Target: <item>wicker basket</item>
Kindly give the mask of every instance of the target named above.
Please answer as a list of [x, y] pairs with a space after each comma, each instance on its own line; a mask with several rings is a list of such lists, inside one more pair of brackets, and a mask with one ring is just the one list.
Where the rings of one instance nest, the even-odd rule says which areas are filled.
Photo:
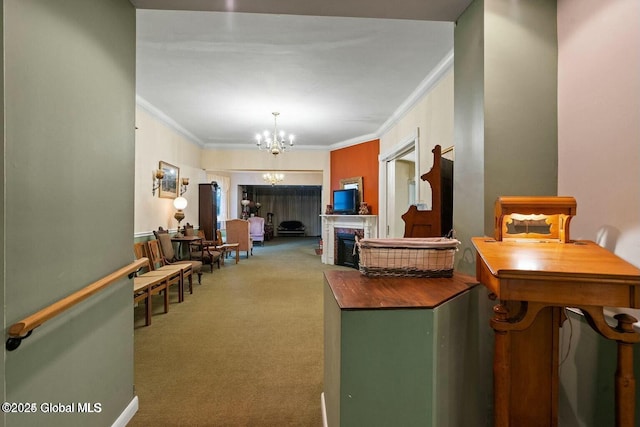
[[441, 238], [403, 238], [401, 239], [362, 239], [357, 241], [357, 246], [359, 253], [359, 270], [363, 275], [371, 277], [387, 276], [406, 277], [453, 277], [454, 256], [460, 243], [457, 239]]

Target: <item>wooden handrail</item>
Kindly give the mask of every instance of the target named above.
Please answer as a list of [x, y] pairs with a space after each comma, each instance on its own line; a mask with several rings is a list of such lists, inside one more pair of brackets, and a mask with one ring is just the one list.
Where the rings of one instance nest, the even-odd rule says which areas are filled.
[[141, 258], [121, 268], [56, 302], [44, 308], [9, 327], [8, 332], [9, 338], [6, 343], [7, 350], [11, 351], [17, 348], [20, 344], [22, 339], [28, 337], [35, 328], [75, 305], [105, 288], [116, 281], [127, 275], [131, 278], [133, 273], [148, 264], [148, 258]]

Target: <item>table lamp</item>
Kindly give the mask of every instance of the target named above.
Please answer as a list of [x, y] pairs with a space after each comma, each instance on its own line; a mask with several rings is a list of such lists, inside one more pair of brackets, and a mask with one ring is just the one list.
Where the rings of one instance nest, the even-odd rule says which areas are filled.
[[173, 204], [177, 211], [174, 215], [174, 217], [178, 222], [177, 232], [176, 237], [184, 237], [180, 230], [180, 222], [184, 219], [185, 215], [183, 211], [187, 206], [187, 199], [181, 196], [174, 199]]

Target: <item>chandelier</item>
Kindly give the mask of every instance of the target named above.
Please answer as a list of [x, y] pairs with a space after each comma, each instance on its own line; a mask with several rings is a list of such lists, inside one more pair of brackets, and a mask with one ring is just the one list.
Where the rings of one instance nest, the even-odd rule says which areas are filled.
[[[283, 130], [278, 131], [277, 126], [277, 118], [280, 112], [273, 112], [274, 120], [274, 129], [272, 134], [265, 130], [262, 134], [256, 134], [257, 145], [259, 149], [265, 149], [275, 156], [283, 152], [289, 147], [293, 147], [294, 135], [289, 134], [288, 138]], [[288, 140], [288, 147], [287, 144], [287, 138]]]
[[270, 185], [274, 185], [284, 180], [284, 174], [280, 173], [272, 173], [271, 172], [263, 174], [263, 178], [265, 182], [272, 184]]

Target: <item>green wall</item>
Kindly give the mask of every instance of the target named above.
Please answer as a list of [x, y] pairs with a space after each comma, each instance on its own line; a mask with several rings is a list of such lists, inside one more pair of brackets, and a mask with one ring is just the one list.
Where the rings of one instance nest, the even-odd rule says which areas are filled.
[[[1, 229], [4, 251], [2, 255], [5, 329], [15, 322], [118, 269], [132, 261], [135, 97], [135, 11], [129, 0], [83, 1], [24, 0], [3, 2], [4, 145], [3, 225]], [[102, 412], [90, 414], [5, 414], [6, 425], [35, 425], [62, 426], [111, 425], [133, 399], [133, 349], [131, 283], [125, 279], [40, 327], [13, 352], [5, 352], [4, 400], [12, 402], [57, 403], [68, 404], [80, 402], [100, 403]]]
[[[3, 160], [0, 164], [0, 190], [2, 193], [2, 197], [0, 197], [0, 238], [3, 243], [5, 241], [5, 212], [6, 206], [4, 194], [5, 194], [5, 168], [4, 143], [3, 145]], [[0, 271], [4, 274], [0, 274], [0, 286], [3, 291], [6, 283], [4, 271], [6, 266], [5, 257], [5, 245], [3, 244], [0, 247]], [[6, 402], [5, 371], [5, 363], [0, 363], [0, 379], [2, 386], [0, 389], [2, 396], [2, 401]], [[1, 317], [5, 326], [5, 292], [0, 292], [0, 307]], [[1, 55], [0, 56], [0, 81], [4, 81], [4, 46], [0, 46]], [[0, 106], [1, 117], [0, 124], [1, 135], [5, 135], [5, 122], [4, 118], [5, 114], [4, 101]], [[4, 6], [0, 10], [0, 29], [4, 35]], [[0, 99], [4, 99], [4, 85], [0, 85]], [[4, 415], [0, 418], [0, 425], [5, 426], [5, 418]]]
[[[487, 326], [493, 303], [488, 299], [485, 287], [477, 286], [431, 309], [340, 309], [328, 284], [324, 286], [325, 351], [324, 394], [328, 426], [472, 426], [492, 426], [492, 396], [491, 387], [493, 331]], [[460, 410], [461, 401], [465, 410]]]
[[475, 275], [475, 250], [471, 244], [470, 238], [484, 234], [483, 216], [484, 206], [484, 115], [483, 100], [484, 96], [483, 41], [484, 26], [482, 1], [474, 1], [458, 20], [454, 34], [454, 117], [454, 142], [455, 150], [454, 185], [454, 210], [453, 221], [457, 236], [461, 243], [455, 270], [467, 274]]
[[[615, 373], [617, 366], [617, 343], [602, 337], [592, 329], [581, 315], [568, 311], [568, 319], [564, 323], [560, 331], [560, 359], [559, 412], [558, 417], [560, 426], [573, 426], [582, 427], [615, 425]], [[637, 343], [634, 347], [634, 369], [636, 381], [640, 372], [640, 349]], [[636, 384], [636, 426], [639, 418], [640, 395]]]
[[[462, 245], [456, 267], [458, 271], [475, 274], [475, 253], [470, 242], [471, 236], [493, 235], [493, 210], [496, 197], [503, 195], [556, 195], [558, 162], [557, 111], [557, 9], [555, 0], [525, 1], [475, 0], [459, 19], [455, 31], [455, 136], [454, 225]], [[614, 375], [616, 367], [616, 343], [602, 338], [590, 328], [581, 316], [571, 314], [561, 329], [559, 426], [614, 426]], [[488, 316], [479, 326], [482, 341], [489, 329]], [[640, 372], [640, 353], [635, 345], [635, 373]], [[463, 369], [473, 372], [466, 364], [474, 360], [468, 358]], [[640, 407], [636, 392], [636, 408]]]
[[484, 85], [485, 137], [484, 141], [485, 165], [485, 234], [491, 234], [494, 228], [493, 217], [494, 202], [499, 195], [557, 195], [557, 53], [556, 0], [505, 2], [501, 0], [485, 0]]
[[454, 182], [454, 226], [463, 245], [459, 255], [458, 270], [470, 274], [475, 272], [470, 237], [493, 234], [493, 211], [496, 198], [502, 195], [557, 195], [557, 57], [556, 0], [530, 1], [477, 0], [459, 17], [454, 36], [455, 62], [455, 132], [456, 162]]

